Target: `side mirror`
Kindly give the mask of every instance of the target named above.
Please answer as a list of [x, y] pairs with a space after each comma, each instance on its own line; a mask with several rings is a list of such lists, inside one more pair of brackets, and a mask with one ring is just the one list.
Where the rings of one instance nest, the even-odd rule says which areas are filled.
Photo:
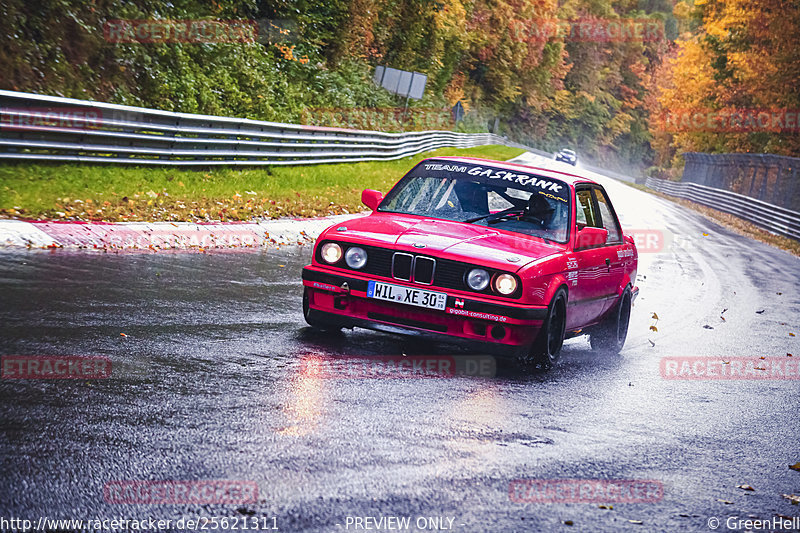
[[362, 193], [361, 198], [362, 203], [369, 207], [373, 211], [375, 211], [380, 203], [383, 199], [383, 194], [378, 191], [369, 189], [365, 189]]
[[580, 249], [596, 247], [605, 244], [608, 236], [608, 230], [603, 228], [589, 227], [587, 226], [580, 230], [577, 236], [576, 249]]

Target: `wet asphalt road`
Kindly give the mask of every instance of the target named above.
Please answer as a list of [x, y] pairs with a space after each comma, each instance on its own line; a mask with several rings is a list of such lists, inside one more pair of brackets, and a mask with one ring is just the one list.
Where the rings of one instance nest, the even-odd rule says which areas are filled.
[[[593, 354], [583, 337], [566, 342], [560, 365], [547, 374], [527, 373], [505, 365], [478, 375], [443, 375], [417, 379], [390, 372], [367, 377], [313, 371], [320, 364], [335, 363], [351, 369], [403, 354], [469, 360], [459, 349], [360, 330], [338, 335], [317, 333], [305, 327], [300, 308], [300, 270], [310, 257], [309, 246], [262, 252], [111, 254], [33, 251], [0, 253], [0, 355], [85, 355], [109, 357], [114, 369], [109, 380], [0, 380], [0, 517], [39, 518], [256, 516], [274, 519], [280, 531], [354, 531], [346, 517], [412, 517], [451, 517], [453, 531], [710, 531], [707, 519], [732, 517], [800, 516], [800, 509], [780, 496], [800, 493], [800, 473], [787, 468], [800, 460], [800, 380], [664, 380], [658, 368], [662, 357], [686, 356], [800, 358], [797, 337], [800, 333], [800, 261], [789, 254], [739, 236], [683, 209], [613, 181], [606, 184], [626, 228], [661, 228], [675, 240], [666, 250], [640, 253], [640, 297], [634, 308], [628, 343], [619, 357]], [[132, 505], [107, 503], [102, 488], [114, 480], [252, 480], [259, 486], [257, 504]], [[603, 510], [595, 503], [515, 503], [508, 494], [514, 479], [655, 480], [663, 485], [663, 499], [653, 503], [620, 503]], [[652, 312], [658, 313], [657, 332], [650, 330]]]

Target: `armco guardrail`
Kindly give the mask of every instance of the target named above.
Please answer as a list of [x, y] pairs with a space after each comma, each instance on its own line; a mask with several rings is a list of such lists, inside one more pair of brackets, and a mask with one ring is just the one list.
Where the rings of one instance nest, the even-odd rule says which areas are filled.
[[781, 235], [800, 240], [800, 212], [791, 210], [737, 193], [689, 182], [673, 182], [665, 179], [647, 178], [646, 186], [654, 190], [696, 202], [709, 207], [738, 216], [768, 230]]
[[730, 191], [791, 210], [800, 211], [800, 158], [766, 154], [744, 153], [712, 154], [688, 152], [683, 154], [685, 161], [682, 182], [690, 182], [718, 189]]
[[394, 133], [294, 125], [253, 120], [169, 112], [143, 108], [0, 90], [0, 159], [64, 162], [197, 166], [222, 165], [294, 165], [398, 159], [441, 147], [465, 148], [489, 144], [504, 144], [506, 140], [494, 134], [469, 134], [441, 131]]

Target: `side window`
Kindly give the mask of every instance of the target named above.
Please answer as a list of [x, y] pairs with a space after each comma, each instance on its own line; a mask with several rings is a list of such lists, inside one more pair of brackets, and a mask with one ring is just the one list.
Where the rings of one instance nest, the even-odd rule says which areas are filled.
[[577, 225], [579, 230], [585, 226], [596, 227], [600, 227], [599, 220], [595, 211], [591, 191], [590, 189], [583, 189], [576, 191], [576, 217]]
[[596, 187], [594, 190], [596, 197], [600, 216], [603, 226], [608, 232], [607, 244], [621, 242], [621, 232], [616, 217], [613, 212], [610, 203], [602, 190]]

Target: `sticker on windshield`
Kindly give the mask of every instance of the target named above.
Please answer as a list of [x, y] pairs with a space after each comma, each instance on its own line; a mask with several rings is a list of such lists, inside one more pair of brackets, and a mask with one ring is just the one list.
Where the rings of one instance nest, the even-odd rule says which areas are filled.
[[427, 172], [442, 172], [464, 174], [477, 178], [481, 181], [493, 185], [512, 185], [545, 195], [556, 200], [568, 202], [568, 187], [564, 183], [557, 180], [504, 169], [474, 165], [434, 163], [430, 162], [422, 165]]

